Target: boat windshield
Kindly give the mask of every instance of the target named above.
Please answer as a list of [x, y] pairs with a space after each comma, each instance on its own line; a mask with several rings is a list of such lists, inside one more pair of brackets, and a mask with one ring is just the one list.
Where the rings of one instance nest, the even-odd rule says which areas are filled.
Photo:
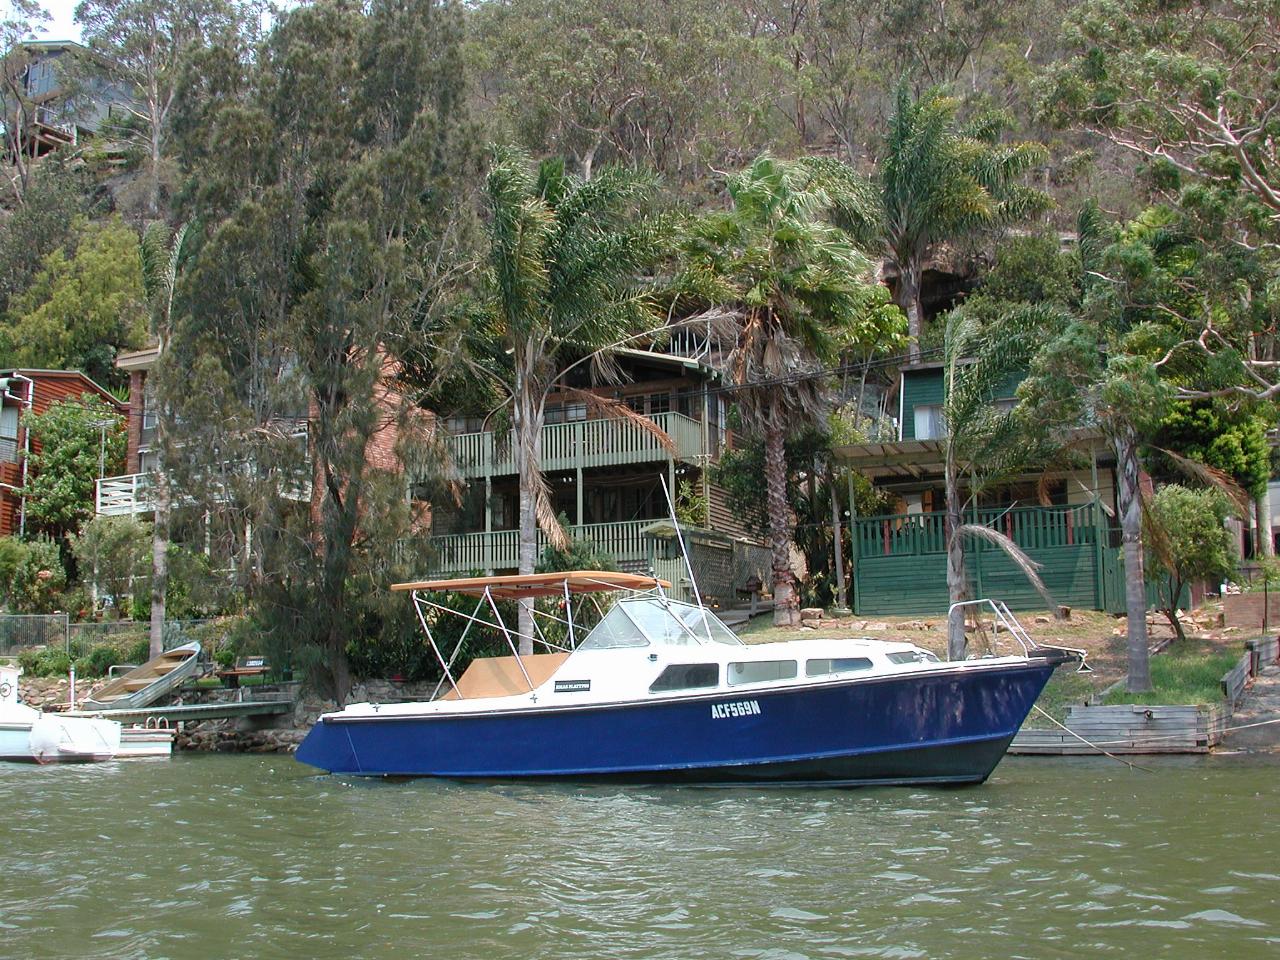
[[744, 643], [713, 615], [693, 605], [655, 598], [633, 598], [619, 601], [580, 645], [578, 649], [599, 650], [652, 645], [665, 646], [690, 646], [712, 642], [740, 646]]

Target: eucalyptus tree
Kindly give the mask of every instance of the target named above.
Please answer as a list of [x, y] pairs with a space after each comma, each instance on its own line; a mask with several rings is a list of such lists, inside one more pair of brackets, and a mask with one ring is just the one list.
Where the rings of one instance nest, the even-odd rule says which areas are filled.
[[225, 40], [248, 26], [251, 5], [240, 0], [80, 0], [74, 15], [90, 48], [102, 56], [83, 68], [106, 73], [110, 79], [124, 87], [130, 97], [122, 100], [136, 124], [125, 123], [120, 131], [127, 140], [136, 141], [146, 158], [146, 215], [153, 218], [162, 215], [162, 195], [169, 158], [167, 139], [174, 105], [178, 96], [183, 64], [196, 48]]
[[1093, 205], [1086, 205], [1078, 220], [1079, 298], [1076, 303], [1054, 306], [1058, 313], [1056, 328], [1032, 358], [1028, 376], [1018, 388], [1024, 415], [1062, 434], [1086, 425], [1098, 429], [1109, 443], [1117, 463], [1117, 510], [1120, 519], [1126, 588], [1128, 689], [1135, 692], [1151, 690], [1146, 616], [1147, 604], [1144, 570], [1140, 445], [1157, 431], [1173, 391], [1151, 354], [1161, 344], [1142, 317], [1126, 307], [1123, 284], [1107, 272], [1125, 252], [1116, 249], [1117, 234]]
[[923, 327], [921, 279], [928, 257], [941, 244], [961, 241], [975, 234], [1024, 220], [1049, 207], [1048, 194], [1024, 184], [1022, 178], [1048, 157], [1043, 145], [1026, 142], [1001, 142], [1008, 119], [997, 113], [984, 113], [964, 123], [959, 118], [960, 101], [933, 87], [915, 99], [904, 81], [897, 86], [894, 108], [874, 174], [868, 179], [847, 170], [836, 219], [866, 251], [882, 253], [897, 276], [893, 291], [894, 300], [908, 316], [909, 356], [916, 359]]
[[[658, 324], [648, 271], [669, 247], [670, 227], [666, 220], [644, 212], [655, 198], [656, 182], [652, 176], [618, 167], [600, 168], [589, 181], [568, 173], [560, 160], [535, 164], [520, 150], [503, 146], [494, 149], [485, 191], [487, 249], [483, 273], [475, 293], [459, 308], [465, 331], [461, 337], [463, 367], [477, 379], [474, 389], [488, 396], [490, 411], [513, 428], [513, 453], [519, 479], [519, 573], [532, 574], [538, 561], [537, 532], [540, 527], [554, 547], [565, 550], [568, 541], [554, 511], [541, 469], [541, 439], [547, 396], [569, 367], [588, 362], [606, 378], [617, 374], [609, 360], [610, 349]], [[521, 653], [532, 652], [532, 604], [523, 601], [518, 612]]]
[[210, 70], [186, 74], [193, 96], [181, 99], [175, 129], [188, 180], [178, 196], [192, 222], [190, 266], [182, 270], [177, 287], [169, 399], [184, 425], [179, 464], [185, 499], [242, 522], [256, 568], [249, 585], [252, 610], [263, 638], [345, 700], [351, 686], [347, 644], [378, 637], [402, 622], [385, 605], [389, 578], [404, 571], [396, 543], [414, 529], [404, 474], [426, 420], [399, 379], [399, 352], [408, 348], [424, 290], [469, 213], [467, 183], [475, 171], [459, 56], [460, 12], [453, 4], [422, 0], [377, 0], [365, 7], [338, 0], [323, 0], [285, 12], [250, 57], [217, 57]]
[[31, 55], [24, 42], [34, 39], [36, 30], [51, 19], [50, 14], [35, 0], [8, 0], [4, 16], [0, 18], [0, 104], [3, 108], [3, 136], [6, 155], [13, 168], [7, 172], [16, 205], [21, 206], [34, 171], [32, 160], [34, 149], [33, 130], [39, 107], [49, 110], [57, 105], [48, 101], [38, 104], [27, 87], [28, 71], [32, 61]]
[[900, 331], [902, 315], [887, 304], [882, 288], [873, 281], [873, 266], [825, 216], [834, 203], [826, 185], [829, 164], [802, 160], [789, 162], [763, 155], [742, 172], [729, 177], [726, 186], [732, 208], [707, 215], [692, 223], [682, 254], [683, 273], [678, 284], [695, 303], [722, 308], [734, 317], [735, 345], [727, 361], [734, 403], [748, 430], [763, 438], [769, 541], [771, 551], [775, 625], [791, 625], [799, 621], [798, 597], [789, 557], [795, 522], [786, 489], [785, 439], [824, 417], [828, 408], [828, 367], [845, 348], [891, 338]]
[[[172, 334], [172, 315], [175, 290], [186, 231], [185, 225], [174, 233], [162, 222], [155, 222], [144, 233], [140, 247], [143, 285], [150, 311], [152, 340], [157, 352], [157, 365], [150, 376], [163, 377], [166, 348]], [[153, 507], [151, 599], [149, 633], [149, 647], [151, 658], [163, 653], [163, 636], [169, 575], [168, 552], [170, 531], [171, 487], [165, 464], [165, 451], [170, 439], [169, 407], [162, 399], [156, 405], [155, 465], [152, 472]], [[158, 398], [168, 391], [153, 394]]]
[[1173, 171], [1243, 191], [1257, 205], [1259, 217], [1273, 229], [1280, 214], [1280, 157], [1277, 153], [1277, 104], [1280, 100], [1280, 10], [1275, 3], [1238, 0], [1209, 3], [1152, 3], [1147, 0], [1087, 0], [1071, 9], [1062, 30], [1066, 53], [1040, 80], [1038, 106], [1041, 117], [1053, 123], [1081, 128], [1106, 138], [1150, 164], [1155, 171]]

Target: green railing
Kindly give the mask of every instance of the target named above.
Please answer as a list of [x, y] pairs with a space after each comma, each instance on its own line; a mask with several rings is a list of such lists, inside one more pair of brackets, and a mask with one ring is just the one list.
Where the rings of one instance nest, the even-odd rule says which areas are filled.
[[[671, 449], [656, 435], [629, 421], [616, 419], [594, 419], [544, 426], [541, 439], [541, 466], [544, 471], [563, 470], [662, 461], [671, 456], [678, 460], [694, 460], [706, 453], [703, 424], [678, 413], [655, 414], [650, 418], [671, 440]], [[455, 434], [449, 440], [455, 464], [464, 476], [504, 475], [516, 473], [511, 442], [499, 449], [494, 432]]]
[[[432, 574], [466, 573], [474, 570], [487, 571], [514, 569], [518, 566], [519, 535], [515, 530], [473, 533], [430, 538]], [[588, 541], [613, 558], [616, 563], [647, 563], [649, 558], [649, 539], [642, 534], [643, 529], [653, 524], [653, 520], [590, 524], [568, 527], [571, 535]], [[538, 550], [539, 556], [546, 545], [545, 536], [539, 531]]]
[[[1024, 549], [1070, 546], [1096, 542], [1095, 509], [1093, 503], [1070, 506], [998, 508], [984, 508], [966, 513], [964, 522], [982, 524], [1004, 534]], [[888, 515], [854, 520], [854, 537], [857, 556], [867, 558], [879, 556], [903, 556], [946, 553], [946, 515], [935, 513]], [[994, 544], [970, 538], [966, 544], [966, 551], [1000, 549]]]

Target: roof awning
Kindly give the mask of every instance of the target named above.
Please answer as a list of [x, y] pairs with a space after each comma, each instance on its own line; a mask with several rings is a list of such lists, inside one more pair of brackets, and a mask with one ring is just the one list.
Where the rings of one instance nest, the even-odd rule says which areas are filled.
[[834, 460], [839, 464], [857, 469], [871, 479], [902, 478], [920, 478], [941, 472], [946, 464], [942, 440], [905, 440], [892, 442], [857, 444], [834, 447], [832, 453]]
[[500, 599], [517, 599], [527, 597], [564, 596], [566, 585], [570, 593], [579, 594], [619, 591], [644, 591], [660, 586], [665, 590], [670, 588], [670, 583], [653, 577], [613, 571], [570, 571], [554, 573], [463, 578], [423, 581], [394, 584], [391, 589], [395, 591], [439, 591], [454, 592], [472, 596], [482, 596], [487, 589], [491, 596]]
[[[858, 470], [872, 480], [895, 479], [934, 479], [945, 470], [945, 457], [944, 440], [932, 439], [928, 440], [907, 440], [838, 446], [832, 449], [833, 460], [838, 464]], [[1110, 462], [1111, 451], [1101, 433], [1095, 429], [1085, 428], [1072, 431], [1064, 446], [1081, 454], [1093, 454], [1101, 462]]]

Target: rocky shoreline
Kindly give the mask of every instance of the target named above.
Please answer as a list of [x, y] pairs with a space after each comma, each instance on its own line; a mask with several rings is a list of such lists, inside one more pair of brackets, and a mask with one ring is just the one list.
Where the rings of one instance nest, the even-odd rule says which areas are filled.
[[[175, 750], [233, 753], [293, 753], [321, 715], [337, 709], [335, 701], [304, 692], [297, 698], [292, 714], [269, 718], [271, 726], [244, 720], [222, 719], [186, 724], [174, 737]], [[354, 685], [350, 700], [387, 703], [430, 699], [436, 688], [435, 682], [410, 683], [391, 680], [369, 680]], [[45, 711], [60, 711], [69, 708], [70, 682], [66, 677], [22, 677], [19, 682], [20, 699], [28, 705]], [[236, 690], [212, 689], [188, 696], [187, 702], [214, 702], [235, 698]], [[107, 681], [99, 679], [77, 681], [76, 696], [79, 703]]]

